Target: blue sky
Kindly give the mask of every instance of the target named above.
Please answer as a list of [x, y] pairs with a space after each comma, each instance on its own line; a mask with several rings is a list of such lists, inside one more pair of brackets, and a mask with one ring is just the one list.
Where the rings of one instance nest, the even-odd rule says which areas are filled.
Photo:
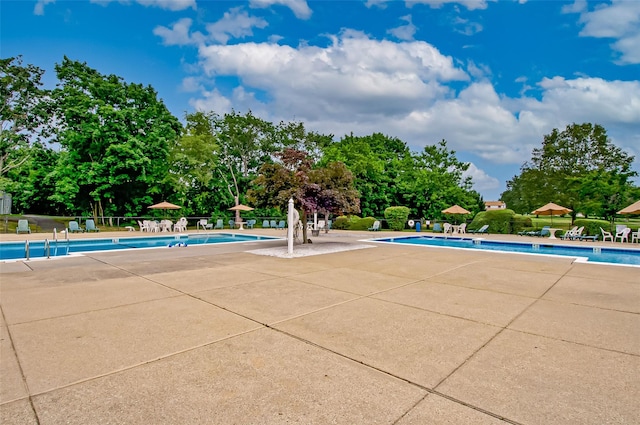
[[350, 133], [364, 135], [379, 132], [402, 139], [415, 151], [444, 139], [462, 161], [470, 162], [475, 188], [488, 200], [498, 199], [508, 179], [519, 173], [520, 165], [531, 157], [531, 150], [541, 145], [544, 135], [573, 122], [603, 124], [613, 142], [635, 157], [634, 170], [640, 169], [640, 1], [438, 0], [391, 1], [380, 0], [320, 1], [286, 0], [215, 1], [183, 0], [96, 0], [84, 1], [38, 0], [2, 0], [0, 7], [0, 56], [22, 55], [24, 61], [46, 69], [45, 84], [52, 88], [56, 82], [53, 67], [65, 56], [86, 63], [103, 74], [116, 74], [129, 82], [153, 85], [173, 114], [182, 119], [185, 113], [200, 110], [219, 112], [250, 110], [268, 121], [302, 121], [308, 129], [340, 137]]

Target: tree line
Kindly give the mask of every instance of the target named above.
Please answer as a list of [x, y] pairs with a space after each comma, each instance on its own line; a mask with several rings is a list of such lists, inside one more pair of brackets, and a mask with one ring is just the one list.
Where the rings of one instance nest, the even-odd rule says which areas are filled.
[[[381, 218], [388, 206], [407, 206], [413, 217], [440, 218], [442, 210], [455, 203], [475, 213], [484, 210], [483, 198], [472, 187], [472, 179], [464, 174], [470, 164], [461, 162], [443, 140], [414, 153], [403, 140], [379, 133], [363, 136], [346, 135], [337, 140], [333, 135], [308, 131], [302, 122], [270, 122], [248, 113], [201, 111], [185, 114], [183, 123], [170, 113], [153, 87], [130, 83], [115, 75], [105, 75], [83, 63], [66, 58], [54, 66], [58, 83], [53, 90], [42, 89], [42, 70], [32, 65], [23, 65], [21, 57], [0, 59], [0, 77], [2, 133], [0, 139], [0, 191], [12, 193], [14, 212], [49, 215], [84, 216], [142, 216], [148, 213], [147, 207], [163, 199], [181, 205], [180, 215], [212, 217], [229, 214], [228, 208], [242, 202], [256, 207], [255, 216], [282, 216], [289, 196], [304, 213], [317, 209], [334, 214], [353, 213]], [[527, 213], [551, 199], [602, 217], [617, 204], [639, 195], [631, 179], [638, 174], [631, 170], [632, 158], [611, 144], [602, 127], [585, 124], [560, 132], [555, 130], [509, 183], [502, 197], [512, 209]]]

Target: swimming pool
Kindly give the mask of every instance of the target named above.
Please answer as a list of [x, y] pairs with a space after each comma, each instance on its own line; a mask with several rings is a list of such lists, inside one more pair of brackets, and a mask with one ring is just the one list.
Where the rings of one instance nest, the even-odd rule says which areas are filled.
[[[232, 243], [281, 239], [276, 237], [219, 233], [212, 234], [186, 234], [162, 236], [132, 237], [85, 239], [74, 239], [68, 240], [64, 239], [47, 241], [46, 240], [28, 241], [28, 255], [29, 259], [49, 257], [58, 257], [87, 252], [148, 248], [175, 248], [193, 245]], [[1, 242], [0, 247], [0, 260], [13, 260], [26, 259], [27, 246], [26, 242]]]
[[595, 246], [574, 246], [554, 244], [518, 242], [509, 242], [489, 240], [478, 238], [445, 237], [427, 236], [415, 236], [375, 239], [371, 241], [378, 242], [433, 246], [439, 247], [497, 251], [501, 252], [535, 254], [567, 256], [576, 258], [580, 261], [584, 261], [613, 264], [640, 266], [640, 249], [599, 247]]

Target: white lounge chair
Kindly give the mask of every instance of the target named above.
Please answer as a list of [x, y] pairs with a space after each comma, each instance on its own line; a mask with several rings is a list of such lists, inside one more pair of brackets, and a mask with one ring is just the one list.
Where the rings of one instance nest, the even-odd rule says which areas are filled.
[[561, 239], [566, 240], [572, 240], [575, 235], [578, 229], [578, 226], [574, 226], [573, 228], [567, 231], [562, 235]]
[[380, 221], [376, 220], [373, 224], [372, 227], [368, 228], [369, 231], [380, 231], [380, 225], [381, 225]]

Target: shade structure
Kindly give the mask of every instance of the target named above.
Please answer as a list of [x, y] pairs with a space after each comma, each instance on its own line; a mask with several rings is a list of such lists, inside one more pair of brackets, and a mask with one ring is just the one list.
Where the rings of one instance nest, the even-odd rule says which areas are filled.
[[573, 211], [568, 208], [558, 205], [554, 203], [549, 203], [532, 212], [532, 214], [539, 215], [550, 215], [550, 216], [566, 214]]
[[619, 211], [618, 210], [618, 214], [640, 214], [640, 200], [626, 207]]
[[235, 211], [252, 211], [254, 208], [241, 204], [237, 205], [228, 209], [228, 210]]
[[165, 209], [163, 210], [170, 209], [180, 209], [181, 207], [177, 205], [164, 201], [159, 203], [148, 207], [150, 209]]
[[444, 210], [442, 210], [442, 213], [447, 214], [470, 214], [470, 211], [467, 210], [463, 208], [458, 205], [454, 205]]

